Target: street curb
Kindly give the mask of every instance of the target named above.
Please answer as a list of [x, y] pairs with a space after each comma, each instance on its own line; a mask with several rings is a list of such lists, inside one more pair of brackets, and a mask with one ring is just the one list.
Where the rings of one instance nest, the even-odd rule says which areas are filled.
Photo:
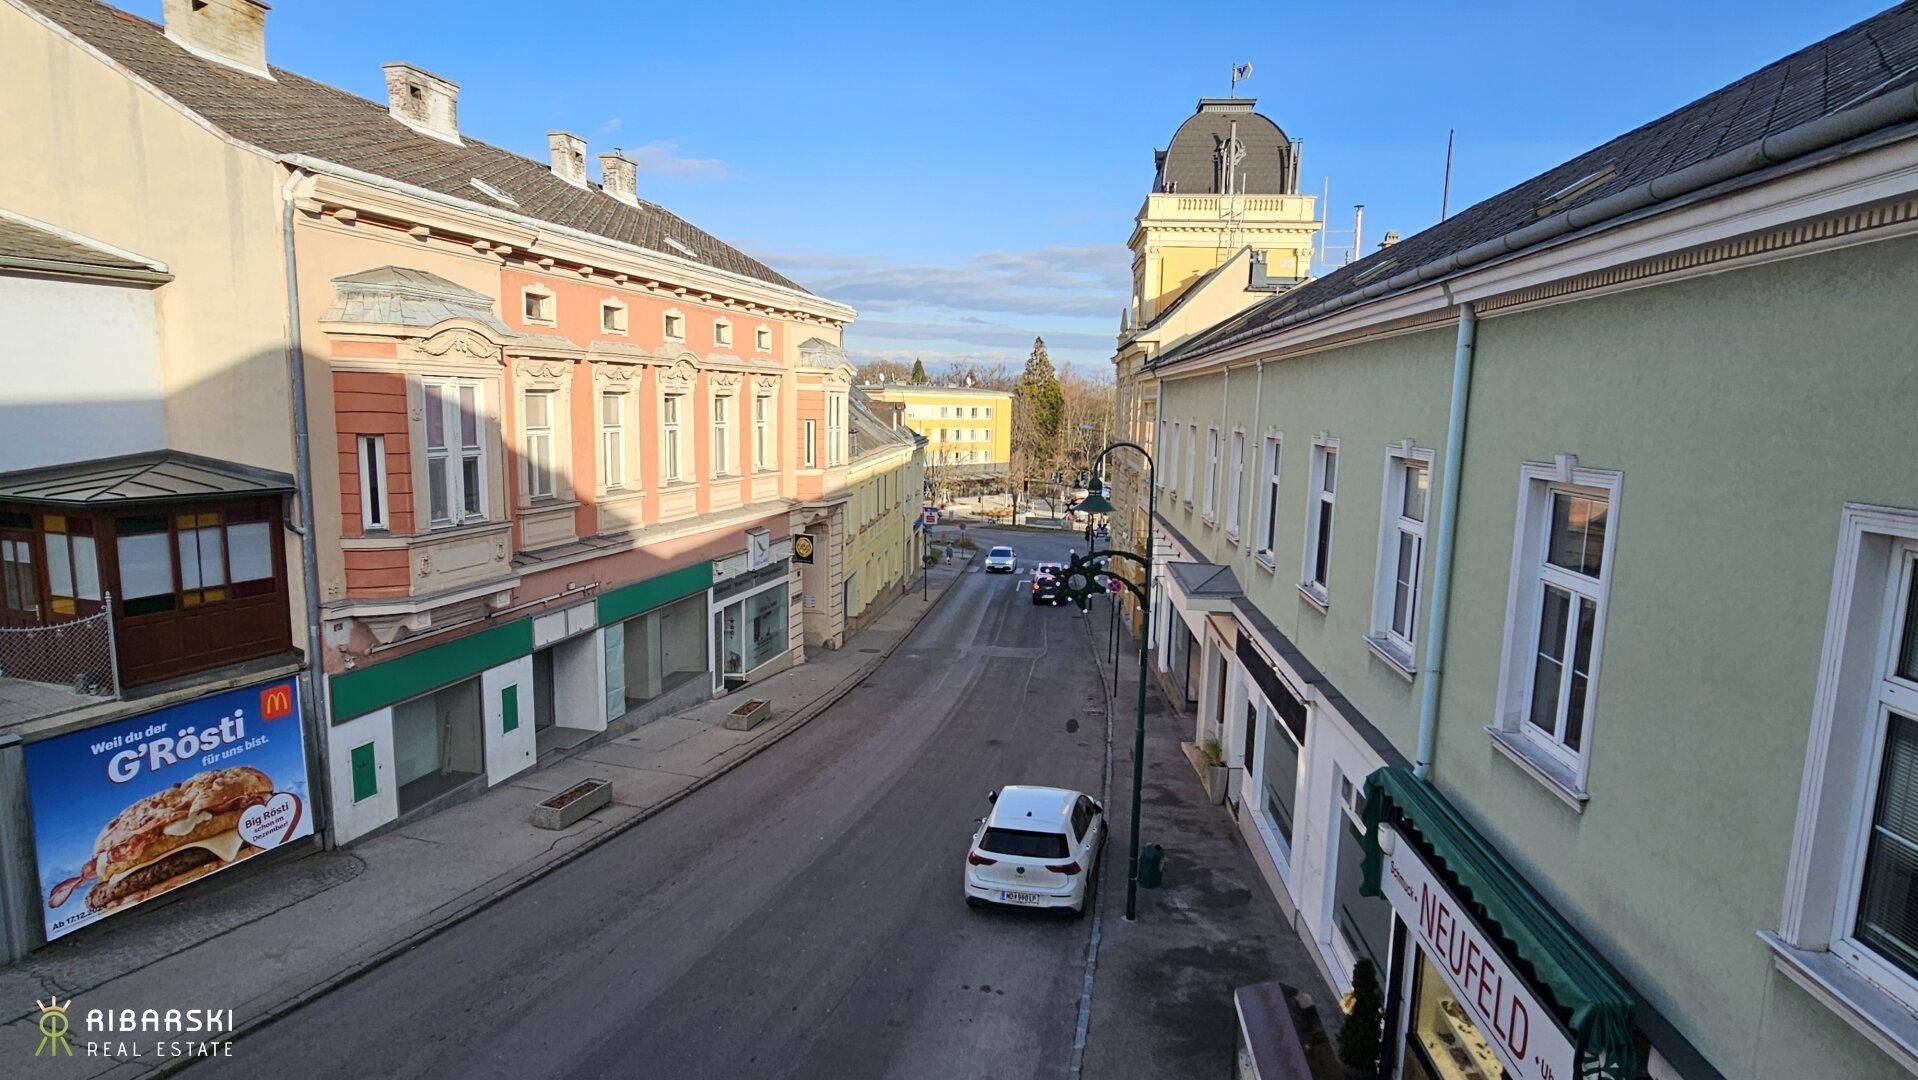
[[[655, 816], [797, 732], [850, 693], [914, 634], [921, 622], [942, 604], [966, 574], [962, 569], [925, 608], [898, 639], [800, 711], [802, 716], [771, 738], [757, 744], [725, 766], [628, 819], [589, 837], [584, 843], [532, 864], [527, 872], [497, 886], [482, 886], [448, 903], [453, 908], [337, 972], [286, 997], [229, 1033], [231, 1042], [274, 1022], [308, 1003], [361, 977], [397, 956], [416, 947]], [[99, 1075], [103, 1076], [171, 1077], [202, 1059], [175, 1058], [164, 1064], [124, 1071], [118, 1066]]]

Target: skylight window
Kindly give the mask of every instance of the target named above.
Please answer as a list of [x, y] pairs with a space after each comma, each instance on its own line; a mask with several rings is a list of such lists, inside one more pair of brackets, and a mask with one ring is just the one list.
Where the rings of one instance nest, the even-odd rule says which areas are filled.
[[1396, 258], [1389, 258], [1363, 270], [1354, 277], [1353, 284], [1358, 284], [1366, 282], [1379, 276], [1385, 271], [1395, 266]]
[[695, 251], [685, 244], [673, 237], [665, 237], [666, 244], [683, 254], [689, 257], [696, 257]]
[[473, 187], [490, 198], [504, 205], [516, 208], [520, 205], [512, 197], [496, 187], [482, 180], [476, 178], [469, 181]]
[[1536, 215], [1543, 217], [1555, 212], [1567, 204], [1588, 193], [1615, 175], [1617, 167], [1608, 165], [1561, 188], [1542, 199], [1535, 207]]

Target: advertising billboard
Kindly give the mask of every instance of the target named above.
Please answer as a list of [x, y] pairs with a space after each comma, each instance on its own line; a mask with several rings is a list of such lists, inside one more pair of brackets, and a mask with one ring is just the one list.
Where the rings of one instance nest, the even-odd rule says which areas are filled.
[[25, 749], [29, 801], [37, 855], [46, 937], [51, 940], [313, 832], [298, 682], [286, 679], [238, 689], [29, 744]]

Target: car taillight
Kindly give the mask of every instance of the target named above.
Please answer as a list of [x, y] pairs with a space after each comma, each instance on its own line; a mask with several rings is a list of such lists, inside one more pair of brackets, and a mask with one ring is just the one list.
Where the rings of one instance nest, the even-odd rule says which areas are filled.
[[967, 860], [969, 864], [977, 866], [990, 865], [995, 865], [997, 860], [980, 854], [976, 850], [968, 854]]
[[1049, 864], [1044, 867], [1049, 871], [1070, 876], [1080, 874], [1081, 868], [1075, 860], [1064, 864]]

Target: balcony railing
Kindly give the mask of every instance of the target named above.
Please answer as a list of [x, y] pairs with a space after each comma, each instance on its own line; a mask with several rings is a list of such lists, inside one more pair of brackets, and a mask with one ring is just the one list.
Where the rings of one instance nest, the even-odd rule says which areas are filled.
[[34, 718], [65, 712], [122, 696], [115, 627], [111, 616], [112, 600], [109, 594], [102, 610], [90, 616], [42, 626], [0, 628], [0, 730]]

